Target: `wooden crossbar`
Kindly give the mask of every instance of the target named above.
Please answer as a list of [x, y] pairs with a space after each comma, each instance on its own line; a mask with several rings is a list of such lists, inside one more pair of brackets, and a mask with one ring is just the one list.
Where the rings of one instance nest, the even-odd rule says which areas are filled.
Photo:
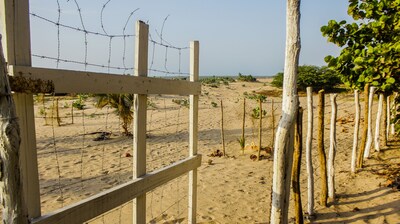
[[79, 224], [94, 218], [123, 204], [130, 201], [138, 196], [166, 183], [194, 169], [198, 168], [201, 164], [201, 155], [197, 155], [185, 159], [160, 169], [147, 174], [141, 177], [110, 189], [74, 204], [65, 207], [35, 219], [31, 220], [31, 224]]
[[154, 94], [189, 95], [199, 95], [201, 92], [201, 83], [197, 82], [191, 82], [187, 81], [148, 77], [143, 77], [124, 75], [100, 73], [92, 72], [42, 68], [26, 66], [14, 66], [10, 66], [10, 72], [15, 76], [22, 76], [28, 79], [45, 80], [53, 81], [55, 93], [104, 93], [106, 94], [113, 93]]

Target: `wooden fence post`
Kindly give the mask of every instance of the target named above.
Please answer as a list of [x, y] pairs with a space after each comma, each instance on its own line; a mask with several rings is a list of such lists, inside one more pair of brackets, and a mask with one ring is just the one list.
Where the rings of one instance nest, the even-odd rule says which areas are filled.
[[[23, 196], [27, 209], [28, 218], [35, 218], [41, 216], [40, 194], [38, 172], [35, 125], [34, 116], [34, 103], [32, 94], [17, 93], [13, 95], [16, 108], [16, 113], [19, 121], [21, 142], [19, 155], [20, 161], [21, 174], [23, 189]], [[5, 35], [2, 41], [4, 47], [6, 62], [11, 65], [31, 66], [30, 26], [29, 4], [29, 0], [2, 0], [0, 8], [2, 17], [1, 26]]]
[[303, 216], [301, 196], [300, 185], [300, 173], [301, 167], [302, 145], [302, 124], [303, 108], [299, 107], [296, 120], [295, 127], [294, 150], [293, 158], [292, 177], [292, 188], [294, 197], [295, 207], [295, 223], [298, 224], [302, 224], [303, 222]]
[[321, 187], [321, 194], [320, 201], [321, 205], [326, 207], [327, 205], [327, 195], [328, 197], [327, 181], [326, 156], [324, 146], [324, 116], [325, 98], [325, 94], [324, 90], [320, 90], [318, 96], [319, 96], [318, 109], [318, 122], [317, 126], [318, 130], [317, 142], [317, 146], [319, 154], [320, 165]]
[[364, 158], [369, 158], [370, 156], [370, 150], [372, 146], [373, 139], [372, 128], [372, 117], [373, 99], [374, 95], [376, 88], [377, 87], [371, 86], [370, 89], [368, 101], [369, 105], [368, 106], [368, 121], [367, 126], [368, 124], [367, 135], [367, 140], [365, 149], [364, 154]]
[[382, 127], [384, 130], [381, 134], [382, 137], [381, 142], [382, 140], [382, 145], [386, 147], [387, 146], [387, 142], [388, 124], [388, 100], [387, 93], [384, 93], [383, 103], [383, 116]]
[[221, 114], [221, 134], [222, 148], [223, 156], [226, 156], [225, 147], [224, 129], [224, 117], [223, 106], [223, 102], [221, 98], [220, 102]]
[[299, 101], [297, 89], [297, 76], [298, 62], [300, 50], [300, 0], [287, 0], [286, 11], [287, 9], [286, 18], [287, 23], [286, 26], [286, 41], [284, 75], [284, 80], [282, 98], [282, 115], [277, 129], [274, 147], [273, 176], [270, 224], [288, 223], [288, 213], [291, 178], [291, 170], [293, 158], [294, 127], [296, 111], [299, 105]]
[[[143, 94], [135, 94], [134, 97], [134, 136], [133, 140], [134, 156], [133, 164], [134, 170], [134, 179], [138, 178], [146, 174], [146, 138], [147, 106], [147, 95]], [[141, 21], [136, 21], [135, 54], [135, 70], [134, 75], [139, 76], [146, 77], [148, 70], [148, 34], [149, 26]], [[133, 223], [138, 224], [146, 223], [146, 193], [134, 199], [133, 218]]]
[[262, 101], [260, 98], [259, 103], [260, 114], [259, 125], [259, 134], [258, 151], [258, 160], [260, 160], [260, 155], [262, 144], [262, 118], [263, 114], [262, 105]]
[[383, 105], [384, 95], [383, 93], [379, 93], [378, 111], [377, 111], [375, 127], [374, 144], [375, 151], [379, 152], [380, 150], [380, 138], [381, 120], [383, 119], [381, 119], [383, 111]]
[[363, 157], [365, 149], [366, 142], [368, 129], [368, 107], [369, 103], [368, 102], [369, 88], [369, 84], [366, 84], [364, 87], [364, 120], [363, 127], [360, 144], [360, 148], [358, 156], [357, 164], [357, 168], [362, 168], [363, 162]]
[[358, 139], [359, 135], [360, 117], [360, 111], [359, 94], [358, 90], [354, 90], [355, 108], [355, 118], [354, 131], [353, 144], [351, 162], [351, 172], [354, 173], [356, 172], [356, 165], [357, 155]]
[[314, 214], [314, 178], [312, 160], [312, 149], [313, 127], [313, 100], [312, 87], [307, 87], [307, 113], [308, 117], [307, 122], [308, 128], [307, 126], [306, 148], [306, 162], [307, 166], [308, 182], [308, 202], [307, 211], [309, 216], [313, 216]]
[[330, 133], [330, 146], [328, 156], [328, 163], [327, 161], [328, 169], [328, 195], [332, 203], [335, 199], [335, 177], [334, 179], [335, 173], [334, 163], [336, 152], [336, 125], [337, 111], [337, 107], [336, 100], [337, 94], [332, 94], [330, 95], [331, 107], [331, 112]]
[[13, 99], [12, 100], [11, 90], [7, 76], [7, 72], [6, 63], [4, 58], [2, 45], [0, 42], [0, 128], [1, 126], [0, 143], [0, 164], [2, 168], [0, 180], [0, 193], [2, 197], [1, 203], [4, 208], [2, 214], [4, 224], [23, 223], [28, 223], [26, 216], [26, 208], [22, 198], [23, 192], [20, 176], [19, 156], [20, 140], [20, 131], [15, 111], [15, 107]]
[[[199, 95], [190, 95], [190, 112], [189, 143], [189, 156], [193, 156], [197, 155], [198, 125], [198, 103]], [[188, 224], [196, 224], [197, 206], [197, 168], [189, 172], [189, 181], [188, 204]], [[192, 41], [190, 44], [190, 82], [197, 82], [199, 79], [199, 41]]]
[[240, 142], [242, 153], [243, 154], [244, 154], [245, 142], [246, 142], [245, 139], [245, 126], [246, 110], [246, 98], [244, 98], [243, 101], [243, 111], [242, 128], [242, 134]]

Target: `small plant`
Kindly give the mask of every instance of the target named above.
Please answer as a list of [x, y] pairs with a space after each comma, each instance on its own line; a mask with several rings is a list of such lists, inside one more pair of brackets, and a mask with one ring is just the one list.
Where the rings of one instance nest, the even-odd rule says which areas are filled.
[[219, 105], [215, 102], [211, 102], [211, 106], [215, 108]]
[[237, 140], [241, 148], [243, 154], [244, 151], [245, 145], [245, 138], [240, 137], [242, 138], [238, 139]]
[[189, 103], [188, 99], [172, 99], [172, 103], [173, 102], [181, 106], [187, 107], [187, 108], [189, 107]]
[[63, 106], [63, 108], [69, 108], [70, 106], [71, 105], [67, 102], [65, 102]]
[[153, 103], [153, 101], [149, 99], [147, 102], [147, 108], [150, 109], [157, 109], [157, 105], [156, 105], [154, 101]]
[[75, 108], [79, 110], [83, 110], [85, 106], [84, 102], [88, 97], [88, 95], [84, 94], [78, 94], [78, 99], [73, 102], [72, 105]]
[[43, 108], [40, 108], [39, 113], [40, 115], [45, 116], [46, 116], [46, 110], [43, 106]]
[[266, 111], [264, 110], [263, 109], [261, 113], [260, 108], [260, 107], [257, 106], [256, 108], [253, 108], [251, 116], [253, 117], [251, 118], [258, 119], [260, 118], [260, 114], [263, 118], [264, 117], [266, 116]]

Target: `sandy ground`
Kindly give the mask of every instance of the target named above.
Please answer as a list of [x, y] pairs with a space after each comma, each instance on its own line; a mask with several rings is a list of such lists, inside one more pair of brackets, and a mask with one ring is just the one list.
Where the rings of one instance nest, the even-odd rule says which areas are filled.
[[[243, 92], [251, 93], [265, 90], [269, 91], [267, 102], [262, 105], [268, 113], [263, 120], [262, 146], [272, 146], [272, 109], [271, 100], [274, 100], [275, 127], [279, 121], [281, 102], [280, 96], [269, 97], [278, 90], [269, 86], [270, 79], [262, 79], [255, 83], [236, 82], [214, 88], [205, 85], [200, 98], [199, 121], [199, 153], [203, 155], [202, 165], [198, 170], [198, 223], [268, 223], [271, 200], [272, 168], [273, 161], [269, 153], [263, 152], [264, 159], [258, 162], [250, 160], [250, 155], [257, 153], [249, 146], [253, 142], [258, 145], [258, 119], [251, 118], [250, 114], [257, 104], [254, 100], [247, 100], [246, 113], [246, 140], [248, 144], [243, 156], [237, 139], [241, 136], [243, 101]], [[77, 98], [60, 97], [59, 104], [61, 127], [51, 117], [52, 97], [46, 97], [45, 112], [41, 102], [36, 102], [36, 127], [42, 210], [44, 214], [73, 203], [132, 179], [132, 137], [122, 135], [120, 127], [120, 121], [111, 108], [96, 109], [94, 98], [88, 98], [85, 102], [85, 109], [71, 111], [71, 103]], [[354, 108], [352, 93], [343, 93], [338, 96], [337, 152], [335, 163], [337, 200], [326, 209], [319, 205], [320, 184], [318, 156], [316, 150], [316, 129], [314, 130], [313, 155], [315, 182], [316, 219], [311, 223], [400, 223], [400, 192], [388, 188], [384, 171], [397, 166], [400, 161], [399, 144], [392, 143], [390, 148], [385, 147], [380, 154], [373, 153], [363, 170], [354, 175], [349, 172], [352, 143]], [[188, 109], [173, 102], [179, 99], [184, 103], [185, 97], [165, 96], [151, 96], [148, 113], [147, 170], [151, 171], [184, 158], [188, 155]], [[187, 223], [187, 176], [185, 175], [148, 193], [147, 198], [147, 220], [151, 223]], [[91, 223], [132, 223], [132, 203], [128, 203], [92, 221]], [[226, 152], [229, 157], [223, 158], [206, 156], [221, 148], [221, 114], [220, 99], [223, 103]], [[301, 173], [301, 186], [303, 207], [305, 211], [307, 200], [305, 157], [303, 153]], [[325, 146], [327, 152], [329, 148], [330, 103], [328, 95], [326, 99]], [[93, 141], [101, 134], [97, 132], [110, 132], [109, 139], [104, 141]], [[307, 122], [307, 110], [304, 114], [304, 142]], [[306, 107], [305, 97], [301, 97], [301, 106]], [[72, 112], [75, 120], [72, 125]], [[289, 216], [293, 218], [292, 208]]]

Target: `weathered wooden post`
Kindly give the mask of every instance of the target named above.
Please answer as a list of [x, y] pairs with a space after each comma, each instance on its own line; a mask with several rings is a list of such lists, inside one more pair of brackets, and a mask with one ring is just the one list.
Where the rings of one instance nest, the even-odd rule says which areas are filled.
[[[133, 144], [135, 159], [133, 160], [134, 174], [133, 179], [138, 178], [146, 174], [146, 135], [147, 127], [146, 129], [147, 117], [147, 95], [143, 94], [134, 94], [134, 122], [133, 127], [134, 133]], [[136, 24], [135, 51], [135, 68], [134, 75], [139, 76], [146, 77], [148, 70], [148, 34], [149, 26], [145, 23], [141, 21], [137, 21]], [[146, 195], [145, 193], [134, 199], [133, 207], [133, 223], [138, 224], [146, 223]]]
[[354, 90], [355, 108], [355, 119], [354, 130], [353, 145], [352, 149], [351, 166], [351, 172], [354, 173], [356, 172], [356, 165], [357, 155], [358, 139], [359, 135], [360, 117], [360, 111], [359, 94], [358, 90]]
[[368, 102], [369, 88], [369, 84], [366, 84], [364, 87], [364, 120], [362, 133], [361, 138], [359, 151], [358, 156], [357, 164], [357, 168], [362, 168], [363, 162], [363, 157], [365, 149], [367, 137], [368, 127], [368, 107], [369, 103]]
[[324, 90], [320, 90], [318, 96], [319, 96], [318, 109], [318, 120], [317, 129], [318, 133], [317, 140], [317, 145], [319, 156], [320, 165], [321, 187], [321, 191], [320, 202], [322, 206], [327, 206], [328, 189], [327, 188], [327, 177], [326, 156], [324, 144], [324, 116], [325, 98], [325, 94]]
[[308, 198], [307, 211], [309, 216], [313, 216], [314, 214], [314, 178], [312, 160], [312, 149], [313, 127], [313, 100], [312, 87], [307, 87], [307, 113], [308, 117], [307, 124], [306, 150], [306, 162], [307, 166], [308, 182], [308, 189], [307, 187], [308, 193]]
[[258, 151], [258, 160], [260, 160], [260, 154], [262, 146], [262, 120], [263, 114], [262, 103], [262, 99], [259, 99], [260, 116], [259, 125], [259, 134]]
[[221, 114], [221, 134], [222, 148], [223, 156], [226, 156], [225, 147], [225, 143], [224, 126], [224, 117], [223, 106], [223, 102], [221, 98], [220, 102]]
[[337, 107], [336, 100], [337, 94], [332, 94], [330, 95], [331, 107], [331, 112], [330, 133], [330, 146], [328, 156], [328, 163], [327, 161], [328, 169], [328, 195], [332, 203], [335, 199], [335, 174], [334, 163], [336, 152], [336, 125], [337, 111]]
[[0, 42], [0, 122], [1, 129], [0, 140], [0, 165], [2, 168], [0, 178], [0, 185], [2, 201], [1, 202], [4, 208], [2, 215], [4, 224], [23, 223], [28, 223], [25, 204], [23, 202], [23, 190], [20, 175], [19, 157], [20, 141], [20, 131], [15, 110], [14, 102], [11, 94], [11, 90], [7, 76], [7, 72], [6, 63], [4, 58], [2, 45]]
[[[199, 95], [190, 95], [190, 104], [189, 139], [189, 156], [197, 156], [198, 129], [198, 105]], [[189, 181], [188, 204], [188, 224], [196, 224], [197, 198], [197, 168], [189, 172]], [[190, 44], [190, 82], [197, 82], [199, 78], [199, 41], [192, 41]]]
[[[32, 94], [18, 93], [13, 94], [16, 110], [16, 115], [20, 128], [20, 135], [21, 141], [19, 154], [23, 191], [23, 196], [27, 209], [27, 214], [28, 218], [35, 218], [41, 216], [40, 194], [38, 172], [35, 125], [34, 116], [34, 103]], [[9, 66], [10, 65], [31, 66], [30, 26], [29, 4], [29, 0], [2, 0], [0, 7], [2, 33], [5, 35], [2, 40], [4, 51], [4, 55]]]
[[374, 147], [375, 151], [379, 152], [380, 150], [380, 146], [381, 140], [380, 140], [381, 122], [382, 119], [381, 119], [383, 111], [383, 107], [384, 95], [383, 93], [379, 93], [378, 109], [376, 117], [375, 129], [374, 142]]
[[297, 91], [297, 73], [300, 48], [300, 0], [287, 0], [286, 27], [286, 46], [283, 87], [282, 102], [282, 116], [278, 126], [274, 149], [274, 163], [273, 172], [272, 195], [272, 200], [270, 222], [272, 224], [288, 223], [288, 215], [289, 197], [291, 178], [291, 171], [293, 156], [294, 125], [296, 112], [298, 108], [299, 102]]
[[295, 223], [298, 224], [302, 224], [303, 222], [303, 216], [301, 196], [300, 185], [300, 173], [301, 167], [302, 145], [302, 124], [303, 108], [299, 107], [296, 120], [295, 127], [294, 151], [293, 159], [292, 176], [292, 185], [293, 195], [295, 203]]
[[368, 121], [367, 126], [368, 124], [367, 134], [367, 138], [366, 145], [364, 153], [364, 158], [369, 158], [370, 154], [370, 150], [372, 146], [373, 139], [372, 128], [372, 117], [373, 99], [374, 95], [376, 88], [377, 87], [371, 86], [370, 89], [368, 101]]
[[239, 142], [241, 146], [242, 154], [244, 154], [245, 142], [246, 142], [245, 139], [245, 126], [246, 110], [246, 98], [244, 98], [243, 101], [243, 110], [242, 127], [242, 134], [241, 138]]

